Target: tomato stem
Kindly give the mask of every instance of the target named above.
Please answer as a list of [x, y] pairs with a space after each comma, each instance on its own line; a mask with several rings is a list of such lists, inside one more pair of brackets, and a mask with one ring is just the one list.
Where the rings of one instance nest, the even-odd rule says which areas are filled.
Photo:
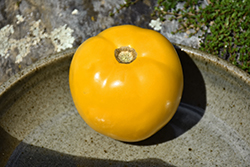
[[137, 55], [136, 51], [134, 51], [136, 50], [127, 46], [122, 46], [122, 47], [115, 49], [115, 55], [116, 59], [119, 63], [128, 64], [132, 62], [136, 59]]

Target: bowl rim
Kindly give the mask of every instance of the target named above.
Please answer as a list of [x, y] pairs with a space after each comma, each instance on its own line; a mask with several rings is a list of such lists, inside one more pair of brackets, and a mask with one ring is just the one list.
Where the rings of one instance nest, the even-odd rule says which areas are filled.
[[224, 70], [228, 73], [238, 78], [248, 85], [250, 86], [250, 74], [249, 74], [245, 71], [227, 61], [215, 55], [204, 52], [200, 50], [179, 44], [172, 44], [176, 46], [181, 49], [180, 50], [185, 52], [193, 59], [204, 60], [202, 61], [212, 63], [216, 66], [219, 67]]
[[[31, 65], [25, 68], [11, 77], [0, 85], [0, 97], [4, 95], [4, 93], [11, 89], [14, 85], [18, 84], [19, 81], [21, 81], [30, 76], [35, 75], [35, 72], [39, 71], [48, 66], [60, 60], [66, 59], [68, 58], [72, 59], [73, 56], [77, 48], [71, 48], [48, 56], [40, 59]], [[218, 66], [223, 69], [228, 73], [235, 76], [246, 83], [246, 84], [250, 86], [250, 74], [237, 67], [225, 60], [217, 56], [201, 51], [197, 49], [186, 46], [179, 44], [172, 43], [174, 46], [185, 52], [193, 59], [197, 59], [212, 63], [217, 66]]]
[[37, 61], [29, 66], [28, 66], [22, 70], [10, 77], [7, 81], [3, 82], [0, 86], [0, 98], [6, 92], [11, 89], [14, 85], [18, 84], [18, 83], [26, 78], [27, 78], [36, 74], [36, 72], [40, 71], [46, 67], [58, 61], [63, 60], [69, 58], [71, 59], [72, 58], [74, 53], [76, 50], [76, 48], [72, 48], [70, 49], [64, 50], [64, 51], [49, 55], [50, 56], [44, 57], [42, 58]]

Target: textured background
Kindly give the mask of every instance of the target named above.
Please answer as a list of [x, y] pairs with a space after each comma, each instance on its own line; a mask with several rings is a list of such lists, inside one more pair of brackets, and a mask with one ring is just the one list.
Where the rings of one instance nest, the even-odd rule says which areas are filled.
[[[156, 0], [146, 0], [140, 1], [136, 4], [126, 9], [122, 9], [120, 13], [115, 15], [114, 17], [110, 17], [109, 13], [119, 7], [119, 5], [125, 1], [111, 0], [65, 0], [63, 1], [57, 0], [0, 0], [0, 71], [0, 84], [5, 81], [13, 75], [39, 59], [66, 49], [79, 46], [83, 41], [92, 36], [96, 35], [103, 30], [112, 26], [126, 24], [131, 24], [146, 28], [152, 28], [148, 25], [152, 19], [150, 15], [153, 9], [156, 4]], [[199, 42], [197, 37], [187, 38], [187, 34], [183, 33], [182, 34], [172, 35], [171, 32], [177, 28], [178, 24], [176, 21], [166, 21], [162, 23], [160, 32], [172, 42], [194, 47], [198, 47]]]

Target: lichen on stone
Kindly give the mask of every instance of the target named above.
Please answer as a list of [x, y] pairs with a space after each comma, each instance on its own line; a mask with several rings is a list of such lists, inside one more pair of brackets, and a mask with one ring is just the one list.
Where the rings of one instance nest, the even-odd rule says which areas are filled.
[[161, 22], [159, 18], [155, 20], [151, 20], [151, 22], [149, 24], [150, 27], [157, 31], [161, 30], [162, 26], [161, 28]]
[[15, 23], [19, 24], [23, 22], [24, 22], [25, 18], [21, 15], [16, 15], [17, 22]]
[[53, 30], [50, 35], [50, 37], [54, 46], [56, 51], [59, 52], [68, 48], [72, 48], [73, 46], [73, 45], [75, 38], [72, 36], [70, 35], [75, 31], [73, 30], [65, 24], [65, 25]]
[[[23, 58], [27, 56], [30, 52], [30, 50], [31, 46], [35, 46], [40, 44], [39, 43], [42, 39], [47, 38], [51, 40], [54, 46], [54, 51], [57, 52], [64, 50], [68, 48], [72, 48], [75, 38], [71, 35], [73, 32], [73, 30], [65, 24], [65, 25], [54, 29], [51, 33], [48, 33], [44, 32], [44, 28], [41, 28], [40, 23], [41, 25], [41, 20], [40, 20], [33, 22], [27, 34], [24, 38], [19, 39], [15, 39], [15, 38], [11, 36], [13, 35], [15, 30], [14, 25], [7, 25], [0, 29], [0, 37], [1, 41], [0, 46], [0, 56], [6, 58], [10, 57], [10, 52], [15, 49], [17, 49], [18, 53], [15, 58], [15, 63], [19, 63], [22, 62]], [[20, 15], [18, 15], [17, 18], [20, 24], [23, 20], [23, 17]]]

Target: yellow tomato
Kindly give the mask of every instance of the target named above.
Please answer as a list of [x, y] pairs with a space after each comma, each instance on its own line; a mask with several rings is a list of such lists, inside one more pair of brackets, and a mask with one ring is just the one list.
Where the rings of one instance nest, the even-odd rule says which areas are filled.
[[106, 29], [96, 36], [88, 39], [78, 48], [71, 63], [69, 78], [71, 94], [76, 107], [80, 115], [89, 126], [98, 132], [105, 135], [118, 140], [130, 142], [134, 142], [143, 140], [151, 136], [168, 123], [175, 113], [180, 102], [183, 88], [183, 76], [181, 64], [178, 56], [172, 44], [161, 34], [153, 30], [145, 29], [130, 25], [123, 25]]

